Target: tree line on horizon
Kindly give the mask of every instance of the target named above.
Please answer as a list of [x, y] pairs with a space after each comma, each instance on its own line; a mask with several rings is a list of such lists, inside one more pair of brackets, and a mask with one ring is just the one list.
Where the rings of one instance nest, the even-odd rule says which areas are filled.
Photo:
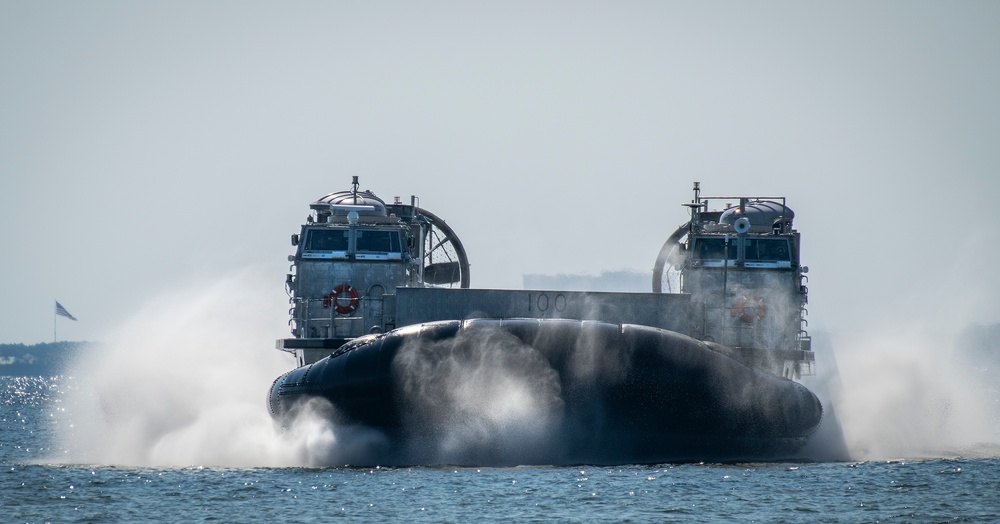
[[0, 376], [37, 376], [56, 375], [61, 373], [72, 355], [78, 350], [89, 343], [84, 341], [61, 341], [50, 343], [41, 343], [28, 345], [21, 343], [12, 343], [0, 344]]

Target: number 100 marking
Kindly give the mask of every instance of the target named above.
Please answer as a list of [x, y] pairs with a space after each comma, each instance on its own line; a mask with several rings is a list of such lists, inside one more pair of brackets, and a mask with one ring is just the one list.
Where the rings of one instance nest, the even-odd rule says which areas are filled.
[[546, 312], [550, 307], [559, 313], [565, 310], [567, 302], [566, 296], [560, 293], [555, 295], [553, 299], [550, 300], [549, 296], [545, 293], [541, 293], [536, 296], [530, 293], [528, 295], [528, 311], [536, 310], [540, 312]]

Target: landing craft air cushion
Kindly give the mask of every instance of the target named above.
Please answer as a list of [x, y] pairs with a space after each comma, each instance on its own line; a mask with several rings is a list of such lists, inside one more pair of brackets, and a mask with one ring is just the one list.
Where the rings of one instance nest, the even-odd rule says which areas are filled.
[[[455, 464], [482, 465], [657, 462], [704, 460], [763, 460], [790, 457], [817, 427], [823, 414], [819, 399], [796, 380], [814, 371], [814, 357], [805, 327], [806, 269], [798, 260], [800, 234], [791, 227], [794, 216], [782, 197], [703, 197], [696, 182], [688, 220], [668, 238], [655, 262], [651, 293], [470, 289], [469, 261], [459, 238], [444, 221], [415, 203], [386, 203], [370, 191], [360, 191], [356, 176], [351, 190], [329, 194], [310, 205], [312, 212], [291, 243], [297, 248], [286, 280], [293, 337], [279, 340], [276, 347], [294, 354], [300, 367], [279, 377], [271, 387], [268, 404], [273, 417], [285, 425], [315, 400], [328, 404], [323, 415], [338, 427], [363, 427], [380, 435], [366, 444], [370, 449], [352, 459], [369, 464]], [[710, 203], [722, 201], [725, 209], [710, 210]]]

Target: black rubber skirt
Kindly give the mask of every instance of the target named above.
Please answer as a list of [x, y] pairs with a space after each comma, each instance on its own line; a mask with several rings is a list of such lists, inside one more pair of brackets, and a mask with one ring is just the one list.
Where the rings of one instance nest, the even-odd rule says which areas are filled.
[[357, 465], [416, 465], [621, 464], [702, 461], [778, 460], [791, 457], [820, 423], [823, 409], [817, 397], [802, 385], [748, 365], [683, 334], [644, 326], [555, 319], [477, 319], [429, 323], [353, 340], [324, 359], [280, 376], [271, 387], [268, 402], [272, 416], [283, 425], [293, 427], [301, 417], [319, 417], [341, 435], [339, 445], [355, 450], [348, 459]]

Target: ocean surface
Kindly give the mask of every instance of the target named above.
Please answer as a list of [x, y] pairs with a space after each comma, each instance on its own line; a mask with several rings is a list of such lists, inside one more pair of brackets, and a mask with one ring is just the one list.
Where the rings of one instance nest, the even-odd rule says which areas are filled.
[[[0, 522], [138, 522], [142, 521], [311, 522], [341, 519], [353, 522], [465, 522], [469, 521], [650, 522], [1000, 522], [1000, 459], [993, 456], [819, 462], [807, 460], [783, 463], [699, 464], [492, 468], [446, 467], [369, 468], [335, 467], [264, 467], [245, 464], [239, 467], [209, 466], [211, 455], [192, 455], [205, 460], [173, 467], [80, 462], [80, 446], [100, 446], [93, 441], [75, 442], [74, 425], [87, 423], [73, 414], [71, 397], [78, 393], [70, 377], [0, 377]], [[263, 411], [263, 391], [258, 400]]]

